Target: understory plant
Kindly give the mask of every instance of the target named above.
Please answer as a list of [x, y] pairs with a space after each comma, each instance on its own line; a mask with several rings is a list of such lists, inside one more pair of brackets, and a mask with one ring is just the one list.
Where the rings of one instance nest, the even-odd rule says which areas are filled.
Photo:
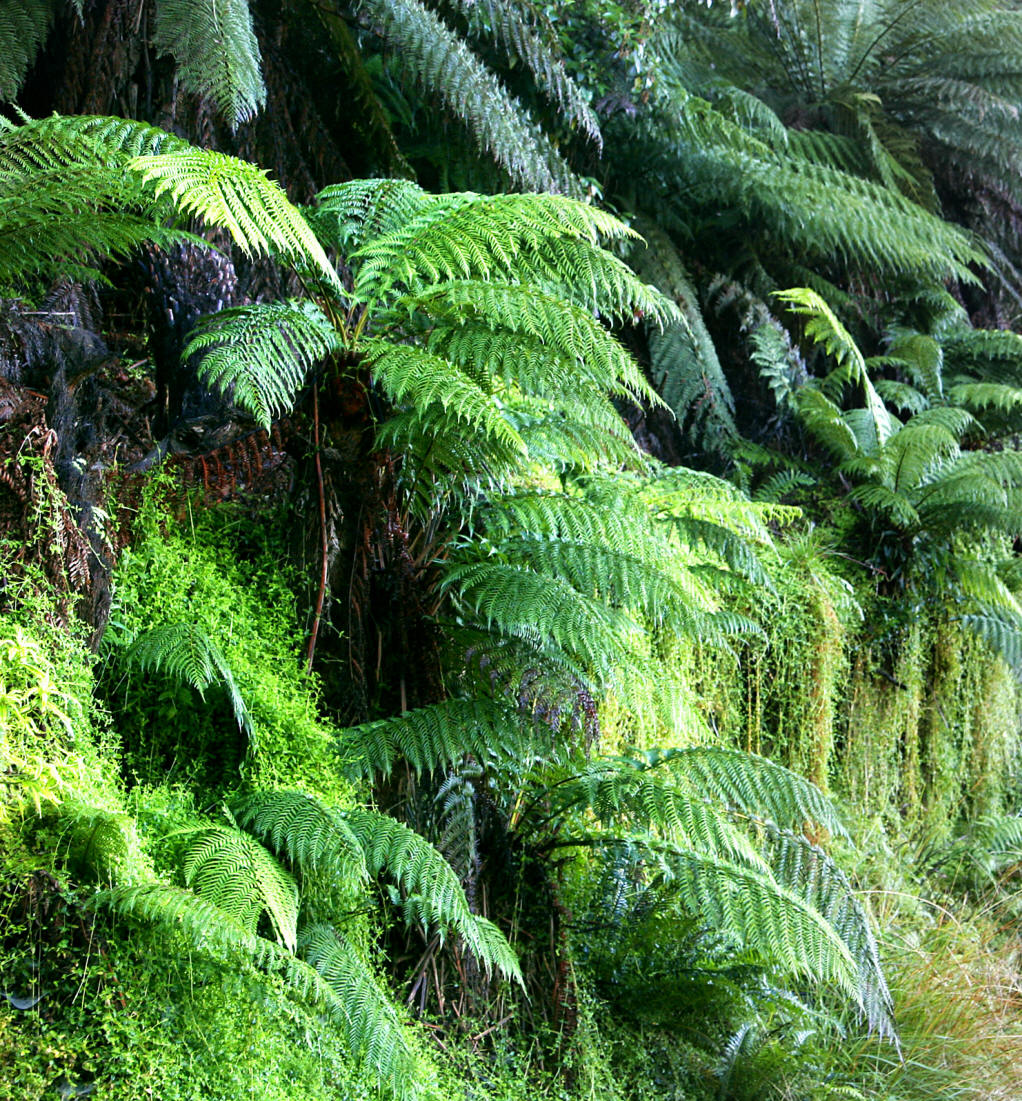
[[[429, 640], [396, 692], [380, 683], [371, 698], [400, 700], [402, 710], [337, 734], [337, 768], [376, 783], [379, 811], [325, 783], [318, 765], [303, 788], [289, 785], [259, 740], [274, 717], [245, 663], [252, 633], [239, 625], [235, 659], [216, 578], [181, 550], [183, 600], [168, 599], [159, 616], [114, 638], [119, 668], [179, 684], [217, 708], [240, 751], [222, 758], [228, 781], [166, 815], [141, 795], [135, 812], [60, 803], [55, 814], [73, 832], [77, 874], [103, 884], [88, 905], [167, 930], [168, 937], [282, 983], [313, 1004], [389, 1094], [404, 1098], [430, 1092], [431, 1073], [412, 1045], [374, 969], [362, 897], [378, 881], [406, 924], [435, 946], [451, 939], [472, 965], [477, 995], [492, 981], [527, 981], [507, 937], [509, 914], [487, 909], [475, 837], [484, 828], [503, 835], [513, 865], [540, 867], [539, 890], [558, 903], [558, 852], [591, 851], [622, 880], [622, 906], [669, 903], [786, 974], [836, 988], [883, 1034], [892, 1035], [890, 1005], [868, 917], [824, 845], [844, 831], [837, 813], [815, 787], [770, 761], [723, 747], [700, 747], [685, 684], [670, 673], [670, 654], [687, 640], [739, 640], [761, 629], [727, 607], [737, 590], [768, 582], [755, 548], [771, 542], [763, 511], [709, 475], [659, 469], [639, 454], [613, 402], [657, 401], [636, 364], [607, 328], [641, 312], [650, 322], [675, 318], [675, 309], [599, 243], [634, 237], [619, 221], [581, 202], [540, 195], [431, 195], [405, 181], [360, 181], [328, 188], [304, 215], [253, 167], [126, 121], [88, 117], [9, 126], [0, 145], [3, 184], [55, 238], [27, 233], [29, 212], [12, 205], [11, 237], [44, 263], [64, 241], [106, 256], [137, 240], [174, 238], [182, 214], [226, 229], [244, 250], [269, 253], [296, 272], [306, 296], [227, 309], [202, 321], [185, 351], [205, 379], [264, 424], [293, 409], [310, 379], [321, 528], [327, 543], [322, 461], [339, 429], [318, 417], [320, 388], [349, 379], [369, 392], [378, 413], [372, 465], [381, 492], [365, 539], [381, 584], [417, 586], [401, 632], [377, 624], [378, 639], [404, 639], [387, 658], [411, 661], [408, 637]], [[59, 224], [34, 182], [71, 168], [84, 204], [108, 219]], [[601, 707], [614, 705], [623, 744], [663, 738], [672, 748], [596, 756]], [[131, 859], [140, 831], [153, 863]], [[158, 556], [133, 567], [154, 583]], [[554, 1011], [574, 1002], [563, 976]], [[416, 789], [393, 782], [397, 761]], [[128, 206], [104, 191], [116, 179]], [[201, 593], [205, 622], [189, 605]], [[554, 944], [558, 973], [568, 961]]]

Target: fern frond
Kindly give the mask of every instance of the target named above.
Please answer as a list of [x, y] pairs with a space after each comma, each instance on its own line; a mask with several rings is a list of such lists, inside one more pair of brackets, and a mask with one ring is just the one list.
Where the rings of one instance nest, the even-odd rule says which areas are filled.
[[971, 559], [961, 555], [956, 555], [953, 562], [953, 571], [961, 592], [975, 600], [990, 610], [997, 609], [1022, 620], [1022, 608], [1018, 599], [999, 572], [996, 565], [988, 561]]
[[183, 867], [185, 884], [230, 917], [233, 922], [254, 935], [259, 918], [264, 911], [269, 918], [278, 942], [291, 951], [296, 948], [299, 893], [294, 880], [258, 842], [238, 829], [222, 826], [212, 826], [197, 832], [185, 851]]
[[[561, 196], [540, 194], [484, 196], [464, 193], [434, 197], [416, 216], [375, 237], [365, 240], [352, 258], [359, 266], [355, 290], [366, 298], [379, 296], [380, 288], [399, 284], [413, 291], [441, 280], [471, 280], [516, 279], [519, 256], [532, 257], [532, 263], [540, 263], [549, 242], [562, 240], [596, 244], [601, 238], [609, 241], [636, 237], [635, 233], [617, 219], [593, 206]], [[331, 191], [333, 204], [346, 195], [356, 199], [365, 191], [356, 185], [343, 185]], [[573, 269], [560, 270], [551, 257], [552, 278], [569, 282]], [[636, 283], [623, 267], [617, 268], [622, 282], [632, 287]]]
[[859, 441], [838, 406], [826, 396], [810, 384], [793, 394], [793, 405], [799, 418], [810, 433], [839, 460], [846, 461], [860, 454]]
[[344, 935], [329, 925], [317, 924], [303, 931], [300, 947], [302, 954], [321, 981], [320, 1000], [325, 1001], [332, 1019], [341, 1026], [347, 1043], [357, 1058], [369, 1064], [388, 1093], [399, 1101], [410, 1101], [421, 1096], [422, 1068], [407, 1040], [391, 1001], [353, 945]]
[[759, 369], [760, 376], [770, 389], [779, 408], [784, 409], [790, 406], [793, 392], [806, 382], [806, 368], [788, 334], [779, 323], [771, 319], [756, 326], [749, 335], [750, 357]]
[[[929, 399], [915, 387], [907, 383], [888, 379], [879, 379], [875, 384], [878, 393], [884, 401], [896, 409], [912, 414], [916, 414], [926, 409], [929, 404]], [[869, 365], [873, 365], [873, 360], [867, 361]]]
[[1022, 616], [1014, 615], [1009, 611], [1002, 608], [987, 607], [977, 612], [966, 613], [962, 617], [962, 623], [1000, 655], [1011, 668], [1018, 679], [1022, 681]]
[[262, 967], [282, 973], [286, 982], [301, 996], [323, 1007], [333, 1022], [339, 1026], [354, 1054], [369, 1063], [388, 1092], [399, 1101], [414, 1101], [421, 1096], [422, 1072], [405, 1036], [389, 998], [373, 978], [370, 969], [344, 936], [326, 925], [304, 930], [299, 947], [309, 962], [250, 932], [227, 912], [190, 890], [159, 883], [151, 883], [101, 892], [92, 904], [109, 906], [118, 914], [140, 918], [183, 936], [191, 946], [204, 950], [239, 955]]
[[417, 294], [406, 302], [408, 306], [420, 310], [431, 319], [450, 322], [460, 319], [531, 339], [549, 347], [558, 360], [584, 364], [583, 373], [611, 394], [657, 404], [659, 399], [627, 352], [589, 312], [533, 285], [456, 281]]
[[822, 915], [844, 942], [856, 964], [858, 973], [858, 998], [869, 1027], [890, 1038], [895, 1038], [892, 999], [883, 975], [878, 946], [867, 915], [857, 898], [846, 875], [826, 852], [795, 832], [767, 830], [766, 851], [776, 878], [789, 890], [800, 897]]
[[359, 7], [368, 14], [402, 64], [425, 91], [438, 97], [445, 107], [469, 129], [479, 146], [493, 157], [518, 187], [538, 191], [580, 193], [581, 187], [562, 158], [515, 98], [511, 97], [500, 82], [434, 12], [415, 0], [361, 0]]
[[538, 86], [559, 108], [564, 120], [580, 129], [601, 149], [602, 143], [598, 120], [578, 86], [566, 73], [553, 26], [542, 18], [537, 8], [509, 0], [454, 0], [453, 6], [467, 19], [469, 30], [474, 36], [492, 38], [509, 55], [517, 58], [528, 68]]
[[563, 579], [579, 592], [609, 605], [626, 608], [651, 626], [664, 626], [679, 634], [696, 633], [695, 629], [701, 618], [697, 601], [704, 596], [692, 582], [691, 576], [664, 563], [662, 568], [622, 551], [580, 542], [557, 541], [531, 536], [521, 536], [501, 542], [497, 549], [499, 554], [513, 564], [523, 566], [541, 575]]
[[921, 525], [921, 516], [909, 499], [896, 490], [881, 484], [865, 484], [854, 487], [849, 494], [850, 499], [873, 511], [887, 515], [900, 528], [910, 530], [918, 529]]
[[442, 855], [416, 832], [389, 816], [368, 810], [355, 808], [345, 813], [346, 820], [365, 851], [367, 868], [372, 876], [384, 871], [395, 880], [404, 893], [403, 908], [408, 921], [424, 928], [453, 929], [488, 971], [494, 967], [504, 976], [520, 983], [522, 979], [517, 959], [506, 940], [492, 924], [472, 913], [456, 875]]
[[237, 405], [251, 414], [267, 430], [274, 419], [293, 408], [296, 394], [314, 365], [342, 348], [338, 335], [319, 307], [309, 300], [284, 300], [225, 309], [201, 319], [192, 331], [182, 354], [184, 361], [199, 355], [198, 374], [206, 385], [232, 397]]
[[349, 181], [328, 186], [317, 194], [314, 209], [315, 225], [329, 231], [323, 243], [352, 252], [370, 240], [398, 230], [427, 209], [445, 205], [447, 197], [432, 195], [408, 179], [370, 179]]
[[259, 837], [280, 856], [286, 857], [290, 864], [308, 874], [348, 881], [366, 879], [367, 873], [363, 849], [343, 817], [324, 806], [317, 800], [300, 792], [276, 790], [254, 792], [235, 803], [232, 808], [240, 826]]
[[872, 384], [861, 352], [849, 333], [821, 296], [809, 288], [793, 288], [774, 295], [793, 312], [808, 319], [804, 323], [806, 336], [822, 346], [828, 355], [833, 357], [840, 366], [821, 384], [825, 389], [849, 381], [862, 388], [868, 410], [874, 424], [877, 442], [882, 445], [894, 431], [891, 418]]
[[251, 736], [253, 729], [251, 717], [228, 662], [220, 650], [204, 630], [196, 624], [172, 623], [151, 628], [141, 633], [134, 641], [127, 654], [128, 660], [137, 664], [141, 670], [161, 672], [195, 688], [203, 698], [206, 689], [214, 685], [220, 686], [227, 692], [238, 726]]
[[262, 79], [259, 47], [254, 34], [247, 0], [157, 0], [153, 43], [159, 53], [172, 55], [177, 63], [177, 73], [185, 90], [209, 99], [233, 130], [253, 117], [265, 105], [266, 91]]
[[767, 865], [746, 834], [708, 802], [651, 773], [640, 762], [625, 758], [602, 759], [574, 777], [551, 784], [543, 814], [591, 811], [607, 831], [614, 832], [614, 826], [647, 831], [650, 838], [660, 837], [704, 854], [716, 856], [749, 869], [768, 874]]
[[541, 653], [547, 648], [556, 648], [568, 661], [606, 685], [614, 683], [616, 671], [633, 665], [628, 653], [642, 632], [639, 624], [624, 612], [608, 606], [598, 599], [584, 595], [560, 578], [543, 575], [522, 566], [497, 562], [477, 561], [449, 567], [445, 572], [443, 584], [457, 608], [507, 636], [523, 639], [537, 647]]
[[158, 924], [185, 937], [191, 944], [213, 952], [238, 951], [262, 963], [275, 946], [270, 940], [264, 942], [233, 916], [219, 907], [213, 900], [201, 897], [190, 889], [157, 882], [117, 887], [99, 893], [92, 899], [92, 905], [109, 907], [119, 914]]
[[766, 819], [782, 829], [801, 829], [807, 822], [816, 823], [835, 836], [848, 837], [847, 831], [831, 801], [814, 784], [781, 765], [761, 756], [721, 747], [701, 746], [675, 749], [649, 751], [640, 759], [650, 769], [663, 769], [704, 797], [713, 798], [739, 813], [745, 813]]
[[148, 146], [169, 137], [149, 126], [124, 127], [118, 121], [99, 118], [67, 119], [56, 117], [17, 125], [0, 119], [0, 279], [13, 283], [47, 269], [73, 268], [76, 275], [90, 277], [86, 266], [109, 256], [124, 256], [146, 240], [166, 244], [182, 236], [159, 225], [168, 209], [144, 193], [137, 179], [126, 173], [124, 144], [131, 141], [127, 132]]
[[[542, 736], [542, 726], [526, 726], [526, 718], [500, 699], [476, 698], [472, 699], [452, 699], [391, 718], [377, 720], [340, 731], [337, 742], [337, 750], [346, 773], [352, 777], [389, 776], [397, 760], [406, 760], [419, 774], [455, 764], [469, 753], [485, 763], [492, 759], [508, 761], [532, 755]], [[551, 733], [547, 730], [544, 740], [549, 745]]]
[[61, 804], [60, 815], [67, 827], [63, 842], [66, 846], [67, 855], [80, 872], [86, 869], [99, 882], [128, 885], [137, 876], [139, 867], [143, 866], [138, 836], [134, 819], [125, 813], [67, 802]]
[[948, 400], [963, 406], [971, 411], [980, 411], [992, 408], [1007, 413], [1012, 413], [1022, 408], [1022, 387], [991, 382], [976, 382], [974, 383], [961, 383], [948, 388]]
[[623, 846], [640, 857], [658, 874], [660, 886], [671, 891], [684, 908], [713, 928], [733, 937], [748, 949], [793, 973], [836, 986], [862, 1006], [858, 967], [842, 937], [818, 910], [771, 876], [680, 846], [645, 838], [601, 838], [597, 835], [577, 840], [584, 844], [619, 848]]
[[953, 271], [971, 283], [970, 263], [984, 264], [983, 254], [967, 235], [878, 184], [774, 150], [752, 138], [703, 101], [690, 96], [680, 104], [673, 101], [668, 109], [675, 113], [659, 118], [663, 133], [653, 138], [668, 143], [661, 152], [685, 197], [712, 210], [729, 209], [739, 212], [755, 234], [766, 232], [768, 241], [785, 241], [784, 247], [829, 262], [837, 255], [843, 262], [877, 271], [912, 273], [940, 278]]
[[504, 413], [500, 403], [445, 359], [410, 345], [397, 344], [371, 337], [363, 342], [362, 349], [366, 361], [377, 381], [395, 404], [410, 404], [420, 415], [432, 405], [439, 406], [454, 422], [465, 421], [485, 437], [491, 437], [506, 447], [525, 453], [525, 445]]
[[[567, 359], [539, 340], [494, 328], [482, 321], [468, 321], [453, 318], [436, 320], [426, 340], [426, 347], [463, 371], [482, 387], [501, 395], [509, 418], [529, 447], [530, 455], [576, 466], [597, 465], [603, 452], [613, 465], [634, 466], [637, 456], [634, 440], [606, 392], [602, 378], [593, 378], [585, 361]], [[579, 460], [573, 464], [566, 456], [572, 453], [570, 432], [592, 442], [592, 447], [578, 446]], [[558, 446], [558, 436], [564, 435], [563, 446]]]
[[278, 185], [269, 179], [265, 171], [248, 162], [211, 150], [186, 147], [172, 152], [134, 157], [128, 163], [128, 169], [144, 181], [156, 197], [168, 196], [182, 214], [198, 217], [203, 223], [225, 228], [241, 249], [250, 254], [278, 253], [300, 267], [311, 269], [330, 286], [339, 287], [337, 274], [312, 230]]
[[22, 82], [37, 53], [47, 36], [54, 17], [55, 0], [19, 0], [19, 3], [5, 4], [0, 9], [0, 101], [14, 101], [17, 97]]
[[678, 315], [663, 326], [651, 326], [649, 332], [652, 379], [659, 393], [682, 427], [687, 426], [693, 438], [717, 449], [736, 432], [734, 421], [734, 400], [700, 309], [697, 296], [675, 246], [668, 235], [654, 223], [643, 220], [639, 224], [647, 243], [647, 248], [632, 250], [631, 259], [637, 271], [678, 305]]

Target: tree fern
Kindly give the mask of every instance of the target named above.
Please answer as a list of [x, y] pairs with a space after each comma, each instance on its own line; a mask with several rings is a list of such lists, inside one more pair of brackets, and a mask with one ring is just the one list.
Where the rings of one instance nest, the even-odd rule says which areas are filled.
[[399, 1020], [387, 995], [374, 980], [368, 968], [347, 939], [333, 927], [321, 923], [302, 932], [301, 952], [331, 995], [328, 1004], [331, 1017], [341, 1026], [351, 1050], [375, 1070], [378, 1080], [389, 1094], [402, 1101], [422, 1095], [423, 1069], [405, 1037]]
[[[610, 837], [604, 840], [598, 837], [594, 843], [615, 847], [626, 845], [630, 851], [641, 856], [662, 883], [688, 910], [716, 929], [728, 934], [763, 957], [775, 962], [788, 971], [837, 987], [861, 1006], [864, 1000], [857, 965], [847, 944], [821, 913], [773, 877], [695, 850], [645, 838], [622, 840]], [[595, 839], [579, 838], [576, 843], [593, 844]]]
[[456, 422], [462, 420], [472, 423], [481, 434], [494, 437], [503, 444], [525, 451], [524, 445], [514, 428], [505, 417], [499, 403], [444, 359], [413, 347], [372, 339], [364, 341], [363, 348], [367, 363], [394, 404], [408, 403], [421, 410], [437, 404]]
[[[811, 783], [765, 758], [717, 747], [652, 751], [644, 757], [600, 760], [574, 777], [566, 776], [549, 783], [547, 797], [522, 826], [552, 833], [551, 845], [627, 849], [661, 888], [668, 888], [687, 908], [794, 971], [843, 986], [858, 1002], [872, 1027], [893, 1036], [890, 1002], [870, 924], [848, 881], [829, 856], [797, 832], [815, 822], [836, 834], [846, 834], [833, 806]], [[568, 817], [588, 808], [601, 820], [602, 831], [579, 836], [564, 827]], [[752, 825], [752, 836], [767, 842], [760, 852], [738, 827]], [[853, 973], [844, 971], [854, 961]]]
[[62, 266], [88, 277], [90, 267], [106, 256], [124, 256], [144, 241], [169, 242], [177, 237], [159, 224], [160, 211], [156, 211], [135, 180], [125, 174], [120, 142], [109, 140], [108, 134], [79, 120], [54, 119], [13, 124], [0, 119], [0, 278], [8, 282]]
[[788, 831], [768, 830], [766, 850], [776, 877], [820, 913], [837, 932], [855, 960], [858, 972], [857, 987], [862, 1010], [870, 1026], [889, 1038], [896, 1039], [892, 1000], [883, 973], [878, 946], [865, 910], [856, 897], [848, 878], [827, 853], [804, 837]]
[[442, 285], [417, 295], [406, 304], [442, 321], [458, 315], [466, 319], [479, 318], [489, 326], [536, 340], [551, 348], [557, 359], [586, 365], [582, 370], [600, 381], [604, 388], [620, 395], [655, 402], [656, 398], [632, 359], [589, 312], [535, 286], [461, 281]]
[[253, 30], [247, 0], [158, 0], [153, 42], [159, 52], [172, 54], [177, 64], [177, 73], [185, 90], [210, 99], [220, 115], [234, 128], [252, 118], [264, 106], [266, 94], [261, 74], [260, 52]]
[[555, 28], [533, 7], [510, 0], [456, 0], [454, 6], [467, 20], [470, 33], [477, 37], [491, 38], [511, 57], [517, 59], [527, 66], [537, 85], [560, 109], [561, 117], [570, 124], [576, 126], [598, 145], [602, 145], [598, 120], [582, 92], [566, 72], [556, 40]]
[[[487, 196], [466, 193], [430, 198], [414, 216], [359, 241], [357, 289], [364, 295], [375, 295], [397, 283], [413, 290], [439, 280], [514, 278], [520, 253], [542, 261], [544, 245], [557, 238], [595, 244], [599, 238], [611, 240], [636, 237], [621, 221], [593, 206], [563, 197], [539, 194]], [[329, 209], [359, 201], [366, 188], [357, 182], [328, 189]], [[570, 282], [574, 269], [561, 269], [553, 256], [547, 262], [551, 277]], [[624, 266], [618, 266], [618, 282], [642, 289]]]
[[800, 829], [808, 822], [817, 824], [836, 836], [847, 837], [847, 832], [833, 805], [814, 784], [773, 761], [757, 755], [721, 747], [702, 746], [651, 752], [646, 758], [647, 766], [656, 769], [663, 768], [684, 780], [691, 790], [716, 799], [733, 810], [767, 819], [783, 829]]
[[808, 319], [805, 323], [806, 336], [823, 347], [827, 354], [835, 359], [839, 367], [820, 383], [830, 397], [839, 396], [842, 383], [850, 382], [862, 388], [867, 408], [873, 423], [877, 443], [882, 445], [890, 435], [893, 429], [890, 415], [873, 386], [860, 350], [845, 328], [820, 296], [808, 288], [794, 288], [775, 295], [791, 310]]

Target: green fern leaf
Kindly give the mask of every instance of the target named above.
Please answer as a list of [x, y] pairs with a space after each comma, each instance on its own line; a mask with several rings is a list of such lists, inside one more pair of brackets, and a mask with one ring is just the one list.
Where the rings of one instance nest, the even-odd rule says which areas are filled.
[[655, 285], [678, 306], [678, 314], [663, 327], [651, 326], [649, 332], [652, 377], [659, 394], [694, 440], [716, 449], [736, 433], [734, 421], [734, 400], [700, 309], [697, 296], [679, 255], [668, 235], [654, 223], [643, 220], [638, 224], [647, 242], [646, 250], [634, 250], [631, 259], [641, 276]]
[[846, 945], [857, 966], [858, 999], [869, 1026], [892, 1039], [896, 1038], [893, 1020], [893, 1004], [882, 970], [878, 946], [866, 914], [858, 900], [847, 877], [826, 852], [803, 837], [788, 831], [769, 830], [766, 851], [777, 879], [822, 915]]
[[381, 339], [371, 338], [362, 343], [363, 354], [376, 379], [395, 404], [409, 403], [420, 414], [431, 406], [437, 405], [454, 420], [469, 422], [485, 436], [494, 438], [502, 444], [526, 452], [524, 443], [502, 411], [501, 405], [464, 374], [445, 360], [413, 346], [394, 344]]
[[[399, 284], [413, 291], [440, 280], [517, 279], [519, 256], [532, 257], [532, 263], [541, 263], [548, 244], [559, 239], [594, 244], [601, 238], [609, 241], [637, 236], [619, 220], [593, 206], [560, 196], [538, 194], [487, 196], [465, 193], [431, 197], [414, 216], [400, 223], [389, 221], [387, 231], [365, 240], [352, 259], [359, 265], [355, 289], [365, 298], [381, 296], [380, 288]], [[357, 183], [330, 189], [331, 204], [359, 199], [366, 191]], [[552, 277], [565, 282], [572, 269], [561, 270], [552, 256], [548, 263]], [[635, 287], [636, 282], [623, 266], [614, 268], [623, 282]]]
[[144, 671], [157, 671], [190, 685], [204, 697], [205, 690], [214, 684], [227, 691], [238, 727], [251, 736], [253, 732], [251, 717], [234, 677], [232, 669], [220, 650], [200, 626], [186, 623], [173, 623], [151, 628], [137, 636], [128, 652], [128, 660], [135, 663]]
[[0, 10], [0, 101], [12, 102], [16, 99], [22, 82], [47, 36], [55, 14], [53, 0], [20, 0], [16, 3], [4, 4]]
[[158, 52], [172, 55], [177, 63], [177, 73], [185, 90], [209, 99], [233, 130], [253, 117], [265, 103], [266, 93], [260, 70], [261, 61], [247, 0], [157, 0], [154, 43]]
[[[452, 765], [469, 753], [484, 762], [491, 760], [507, 761], [530, 756], [542, 735], [542, 727], [526, 726], [525, 717], [512, 710], [505, 701], [497, 699], [478, 698], [465, 700], [452, 699], [391, 718], [374, 721], [344, 730], [339, 734], [337, 749], [347, 774], [353, 777], [389, 776], [397, 760], [404, 760], [420, 773]], [[550, 735], [548, 730], [545, 740], [549, 745]]]
[[660, 885], [670, 890], [685, 908], [719, 932], [729, 934], [745, 947], [793, 972], [840, 988], [860, 1006], [862, 1002], [858, 966], [838, 932], [817, 909], [770, 876], [687, 848], [646, 838], [596, 838], [577, 839], [582, 844], [626, 848], [643, 859], [658, 876]]
[[314, 798], [299, 792], [275, 790], [251, 793], [232, 807], [240, 826], [259, 837], [280, 856], [286, 857], [290, 864], [308, 874], [348, 881], [364, 880], [368, 876], [363, 849], [343, 817], [324, 806]]
[[578, 87], [565, 70], [554, 26], [539, 15], [539, 8], [506, 0], [455, 0], [454, 6], [467, 19], [469, 31], [475, 36], [492, 38], [504, 51], [527, 66], [538, 86], [559, 108], [565, 121], [580, 128], [598, 147], [602, 146], [598, 120]]
[[135, 157], [128, 162], [128, 169], [148, 184], [154, 195], [171, 197], [180, 213], [197, 216], [205, 223], [224, 227], [240, 247], [249, 254], [265, 254], [275, 251], [298, 266], [311, 269], [330, 286], [340, 286], [337, 274], [310, 227], [279, 186], [268, 179], [266, 173], [252, 164], [215, 151], [188, 147], [172, 152]]
[[371, 971], [349, 940], [331, 926], [318, 924], [302, 932], [301, 952], [331, 994], [327, 1001], [331, 1018], [342, 1027], [348, 1045], [358, 1058], [369, 1064], [388, 1093], [399, 1101], [407, 1101], [419, 1097], [423, 1071], [404, 1034], [403, 1029], [387, 993], [374, 978]]
[[452, 868], [438, 851], [416, 832], [389, 816], [368, 810], [354, 809], [345, 813], [346, 820], [365, 850], [366, 864], [372, 876], [385, 870], [398, 884], [404, 893], [403, 908], [408, 921], [426, 928], [453, 929], [487, 970], [495, 968], [504, 976], [521, 983], [522, 978], [517, 958], [505, 939], [493, 925], [470, 911], [464, 893]]
[[214, 826], [198, 832], [188, 845], [183, 863], [185, 883], [227, 915], [240, 927], [255, 935], [259, 915], [266, 912], [279, 943], [293, 952], [297, 943], [298, 889], [293, 879], [264, 848], [249, 836], [234, 828]]
[[728, 807], [767, 819], [782, 829], [801, 829], [807, 822], [818, 824], [835, 836], [848, 837], [847, 831], [833, 805], [814, 784], [781, 765], [757, 755], [721, 747], [702, 746], [689, 748], [649, 751], [644, 757], [648, 768], [664, 768], [703, 797], [713, 797]]
[[360, 7], [365, 11], [400, 58], [400, 62], [427, 93], [436, 95], [446, 108], [466, 125], [480, 147], [494, 157], [516, 185], [530, 190], [578, 193], [582, 189], [565, 162], [520, 105], [463, 42], [436, 14], [415, 0], [361, 0]]
[[191, 333], [182, 354], [183, 361], [199, 355], [198, 374], [205, 384], [233, 397], [234, 403], [253, 415], [266, 430], [273, 420], [293, 408], [295, 397], [307, 375], [318, 362], [342, 349], [338, 335], [319, 307], [308, 300], [284, 300], [225, 309], [200, 320]]
[[584, 371], [605, 390], [615, 395], [656, 404], [661, 403], [634, 362], [612, 335], [587, 311], [533, 285], [515, 285], [469, 281], [445, 283], [415, 296], [406, 303], [434, 320], [453, 323], [455, 319], [484, 324], [495, 330], [520, 335], [549, 347], [558, 360], [585, 364]]

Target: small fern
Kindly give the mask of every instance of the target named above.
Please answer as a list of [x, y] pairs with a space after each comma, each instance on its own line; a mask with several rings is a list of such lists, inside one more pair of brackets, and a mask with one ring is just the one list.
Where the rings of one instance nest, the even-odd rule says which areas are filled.
[[198, 625], [186, 623], [173, 623], [151, 628], [138, 636], [129, 648], [127, 658], [143, 671], [159, 672], [190, 685], [203, 696], [208, 687], [219, 686], [226, 691], [239, 727], [251, 736], [253, 732], [252, 719], [235, 679], [230, 665], [219, 648]]

